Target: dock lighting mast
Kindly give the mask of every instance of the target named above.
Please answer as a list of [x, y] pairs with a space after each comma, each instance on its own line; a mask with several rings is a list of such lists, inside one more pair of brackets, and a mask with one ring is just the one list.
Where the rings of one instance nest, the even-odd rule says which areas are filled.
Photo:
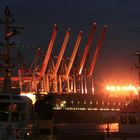
[[5, 15], [4, 19], [0, 20], [0, 24], [3, 24], [5, 28], [5, 32], [4, 34], [5, 38], [5, 42], [3, 42], [2, 41], [1, 46], [3, 46], [5, 50], [5, 52], [0, 54], [0, 58], [4, 61], [4, 66], [0, 69], [3, 69], [4, 73], [4, 79], [3, 83], [2, 92], [7, 93], [7, 94], [10, 93], [12, 88], [11, 87], [11, 75], [13, 67], [12, 62], [10, 61], [12, 61], [10, 49], [14, 46], [15, 42], [13, 42], [11, 41], [11, 37], [12, 37], [19, 33], [19, 29], [24, 29], [23, 27], [19, 27], [13, 26], [12, 25], [14, 22], [13, 18], [12, 20], [11, 17], [12, 15], [10, 9], [7, 7], [6, 6], [4, 13], [4, 17]]

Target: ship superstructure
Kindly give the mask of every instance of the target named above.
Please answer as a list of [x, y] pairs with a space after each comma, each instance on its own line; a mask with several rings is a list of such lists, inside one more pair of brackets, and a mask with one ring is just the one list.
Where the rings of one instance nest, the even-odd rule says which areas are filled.
[[13, 26], [14, 20], [15, 19], [11, 19], [12, 15], [12, 14], [9, 8], [7, 7], [6, 6], [4, 13], [4, 19], [2, 19], [0, 20], [0, 24], [4, 25], [4, 42], [1, 42], [1, 46], [3, 51], [1, 51], [0, 56], [0, 60], [2, 61], [1, 64], [1, 69], [2, 73], [4, 73], [4, 75], [2, 75], [1, 80], [0, 78], [1, 83], [0, 90], [1, 92], [6, 93], [8, 94], [12, 92], [12, 89], [14, 92], [14, 88], [12, 88], [12, 81], [13, 83], [12, 73], [15, 66], [14, 65], [13, 61], [11, 61], [15, 58], [12, 57], [11, 50], [15, 45], [16, 42], [12, 41], [12, 39], [11, 38], [17, 34], [18, 34], [20, 29], [23, 29], [23, 27], [21, 27]]

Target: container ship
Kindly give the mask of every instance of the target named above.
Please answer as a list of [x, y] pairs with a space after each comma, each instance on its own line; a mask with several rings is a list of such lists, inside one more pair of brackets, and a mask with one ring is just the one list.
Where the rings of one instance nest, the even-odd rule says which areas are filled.
[[[45, 107], [46, 109], [48, 104], [45, 103], [50, 103], [52, 106], [52, 111], [50, 111], [52, 114], [55, 123], [97, 123], [101, 124], [110, 123], [117, 123], [118, 119], [118, 113], [121, 107], [126, 105], [126, 102], [123, 100], [125, 99], [119, 100], [116, 98], [106, 98], [102, 96], [98, 95], [76, 94], [73, 93], [71, 94], [52, 95], [52, 98], [49, 98], [50, 94], [45, 96], [41, 99], [37, 101], [35, 107], [37, 111], [40, 116], [41, 117], [49, 115], [47, 111], [45, 114]], [[42, 115], [42, 110], [44, 110], [43, 113]]]

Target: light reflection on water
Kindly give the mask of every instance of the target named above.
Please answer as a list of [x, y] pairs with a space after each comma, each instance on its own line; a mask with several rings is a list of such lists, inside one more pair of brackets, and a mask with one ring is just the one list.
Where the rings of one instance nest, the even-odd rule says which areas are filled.
[[71, 124], [65, 123], [57, 123], [59, 124], [55, 124], [55, 128], [56, 128], [60, 131], [66, 132], [69, 133], [82, 133], [80, 132], [84, 133], [83, 132], [87, 133], [98, 132], [107, 132], [107, 128], [109, 128], [109, 132], [118, 132], [118, 123], [104, 124], [87, 123], [76, 123], [78, 124], [74, 123], [76, 124], [69, 123]]
[[112, 132], [118, 132], [118, 123], [112, 123], [110, 124], [99, 124], [98, 126], [99, 130], [104, 131], [102, 132], [106, 131], [107, 128], [109, 128], [109, 131]]

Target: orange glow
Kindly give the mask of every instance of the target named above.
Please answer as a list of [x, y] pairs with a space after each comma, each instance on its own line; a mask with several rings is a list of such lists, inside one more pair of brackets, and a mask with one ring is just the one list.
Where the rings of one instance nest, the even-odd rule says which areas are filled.
[[106, 90], [112, 92], [117, 92], [117, 94], [121, 93], [121, 91], [124, 95], [124, 91], [125, 92], [129, 94], [132, 93], [130, 94], [134, 93], [132, 94], [138, 94], [138, 92], [140, 88], [140, 87], [136, 87], [136, 86], [129, 84], [131, 85], [126, 86], [120, 85], [115, 86], [117, 85], [114, 85], [110, 86], [112, 85], [106, 86]]

